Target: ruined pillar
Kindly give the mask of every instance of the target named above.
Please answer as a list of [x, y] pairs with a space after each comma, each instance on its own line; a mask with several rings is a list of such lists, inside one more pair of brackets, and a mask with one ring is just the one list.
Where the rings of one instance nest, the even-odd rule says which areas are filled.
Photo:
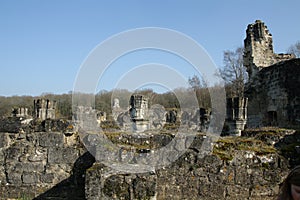
[[226, 122], [229, 127], [229, 132], [231, 135], [235, 135], [239, 136], [241, 135], [241, 131], [244, 130], [247, 120], [247, 109], [248, 99], [243, 97], [236, 97], [232, 98], [227, 98], [227, 115]]
[[56, 105], [56, 101], [52, 101], [47, 99], [36, 99], [38, 100], [34, 100], [34, 117], [42, 120], [49, 119], [55, 119]]
[[141, 132], [149, 129], [149, 122], [148, 100], [145, 96], [137, 94], [131, 95], [129, 103], [130, 107], [129, 111], [131, 120], [133, 123], [133, 131], [137, 132]]

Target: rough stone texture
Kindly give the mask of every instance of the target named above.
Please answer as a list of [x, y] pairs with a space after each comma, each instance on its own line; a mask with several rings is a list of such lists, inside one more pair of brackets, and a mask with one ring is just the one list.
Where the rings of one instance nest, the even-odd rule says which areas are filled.
[[[273, 199], [277, 193], [279, 185], [288, 172], [288, 164], [287, 160], [294, 160], [289, 163], [293, 166], [300, 163], [299, 159], [295, 159], [299, 156], [296, 146], [293, 152], [286, 153], [285, 158], [275, 153], [262, 154], [247, 150], [236, 150], [232, 160], [224, 160], [213, 154], [203, 156], [201, 153], [201, 144], [206, 136], [197, 136], [187, 151], [175, 162], [168, 166], [142, 174], [130, 174], [114, 170], [100, 163], [96, 162], [86, 173], [86, 199], [155, 199], [159, 200], [170, 199], [206, 199], [210, 200], [217, 199]], [[276, 148], [283, 150], [300, 140], [299, 134], [294, 132], [285, 132], [273, 137], [260, 137], [265, 142], [276, 143]], [[160, 141], [157, 137], [156, 141]]]
[[145, 96], [136, 94], [134, 96], [133, 94], [130, 98], [129, 104], [131, 108], [130, 107], [130, 111], [129, 109], [131, 120], [135, 121], [136, 120], [148, 120], [148, 100]]
[[28, 110], [28, 108], [24, 107], [19, 107], [17, 108], [12, 108], [12, 117], [29, 117]]
[[[96, 161], [93, 156], [84, 149], [76, 134], [65, 134], [61, 132], [34, 132], [35, 128], [32, 123], [28, 132], [24, 133], [0, 133], [1, 144], [0, 151], [0, 199], [19, 198], [23, 193], [27, 197], [37, 199], [147, 199], [261, 199], [270, 199], [275, 194], [279, 184], [287, 173], [287, 159], [292, 167], [299, 163], [299, 148], [300, 136], [298, 132], [283, 133], [279, 136], [267, 137], [269, 134], [261, 135], [260, 139], [269, 144], [275, 143], [276, 148], [283, 152], [284, 158], [275, 153], [269, 153], [265, 155], [256, 154], [250, 151], [241, 150], [236, 152], [233, 160], [223, 160], [216, 155], [202, 155], [202, 144], [208, 136], [200, 134], [195, 138], [189, 135], [183, 140], [171, 143], [175, 136], [169, 132], [165, 133], [151, 133], [150, 137], [135, 134], [131, 136], [127, 134], [118, 135], [123, 146], [119, 152], [108, 151], [94, 154], [98, 159], [105, 154], [114, 161], [148, 162], [147, 157], [143, 158], [142, 154], [151, 152], [150, 147], [155, 149], [170, 144], [170, 149], [163, 152], [155, 162], [162, 163], [167, 163], [170, 158], [179, 153], [179, 149], [188, 148], [186, 152], [170, 165], [163, 168], [156, 169], [152, 167], [150, 171], [145, 173], [130, 173], [120, 172], [98, 163], [92, 164]], [[136, 146], [141, 147], [130, 154], [129, 146]], [[90, 143], [97, 142], [91, 134], [87, 139]], [[254, 131], [247, 133], [249, 137], [258, 136]]]
[[227, 109], [226, 107], [227, 113], [226, 124], [230, 125], [229, 126], [229, 133], [240, 136], [241, 135], [241, 131], [244, 130], [247, 120], [247, 107], [248, 99], [246, 98], [240, 97], [237, 97], [233, 98], [227, 98]]
[[275, 194], [277, 193], [278, 185], [281, 181], [282, 174], [285, 174], [285, 169], [280, 165], [284, 165], [276, 155], [272, 155], [272, 161], [270, 161], [268, 167], [262, 161], [260, 157], [254, 155], [248, 159], [247, 152], [237, 152], [235, 158], [230, 162], [225, 162], [212, 154], [200, 159], [195, 151], [189, 151], [175, 163], [168, 167], [156, 171], [152, 173], [140, 174], [124, 174], [111, 171], [106, 167], [98, 163], [87, 171], [86, 186], [86, 199], [155, 199], [159, 200], [170, 199], [211, 199], [273, 199]]
[[49, 119], [55, 119], [55, 113], [56, 105], [56, 101], [52, 101], [48, 99], [36, 99], [38, 100], [34, 100], [34, 117], [42, 120]]
[[[114, 199], [143, 199], [147, 200], [154, 199], [156, 195], [156, 174], [152, 173], [136, 174], [117, 173], [116, 171], [110, 169], [104, 165], [99, 163], [95, 163], [93, 167], [87, 170], [87, 174], [88, 176], [92, 174], [100, 179], [86, 179], [86, 198], [98, 200], [99, 199], [105, 199], [109, 200]], [[92, 186], [97, 186], [99, 187], [89, 187]]]
[[255, 77], [257, 72], [264, 68], [279, 62], [291, 59], [296, 57], [291, 54], [275, 54], [273, 50], [273, 41], [272, 36], [269, 32], [266, 25], [260, 20], [256, 20], [254, 24], [249, 24], [246, 31], [246, 38], [244, 41], [244, 65], [247, 69], [248, 74], [251, 81]]
[[258, 20], [253, 24], [248, 25], [246, 32], [246, 38], [244, 41], [244, 65], [247, 69], [249, 77], [249, 81], [246, 86], [245, 91], [245, 96], [249, 98], [248, 105], [248, 120], [247, 125], [248, 127], [271, 126], [280, 126], [289, 127], [293, 126], [298, 127], [300, 126], [299, 106], [300, 104], [299, 99], [300, 90], [298, 86], [300, 83], [300, 59], [295, 59], [295, 56], [291, 54], [275, 54], [273, 51], [272, 36], [263, 22]]
[[58, 189], [55, 189], [56, 185], [60, 186], [57, 188], [65, 188], [65, 199], [84, 199], [84, 177], [85, 169], [84, 165], [88, 164], [88, 168], [91, 165], [90, 160], [95, 160], [92, 158], [86, 159], [84, 163], [80, 161], [86, 151], [79, 145], [80, 143], [78, 140], [70, 144], [65, 142], [69, 136], [65, 136], [63, 132], [33, 132], [29, 131], [28, 133], [0, 133], [0, 199], [17, 198], [21, 197], [22, 194], [26, 194], [26, 197], [41, 199], [50, 199], [54, 197], [61, 197], [63, 193]]
[[9, 118], [0, 119], [0, 132], [4, 132], [17, 133], [25, 126], [21, 123], [21, 121], [19, 117], [7, 117]]
[[300, 59], [293, 59], [291, 60], [276, 64], [263, 69], [257, 74], [254, 81], [249, 83], [246, 88], [245, 94], [248, 98], [248, 127], [252, 127], [264, 125], [271, 126], [296, 127], [300, 127], [300, 97], [299, 99], [300, 89], [298, 86], [300, 85]]

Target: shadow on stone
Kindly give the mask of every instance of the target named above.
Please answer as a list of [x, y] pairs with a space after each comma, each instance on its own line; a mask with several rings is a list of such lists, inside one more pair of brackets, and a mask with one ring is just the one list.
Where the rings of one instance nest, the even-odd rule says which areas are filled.
[[280, 154], [284, 157], [289, 161], [290, 168], [294, 168], [295, 166], [300, 165], [300, 131], [298, 130], [291, 134], [289, 134], [287, 135], [282, 138], [274, 145], [277, 150], [279, 150]]
[[68, 178], [62, 181], [53, 187], [42, 194], [33, 199], [35, 200], [54, 199], [70, 199], [74, 200], [85, 199], [85, 176], [86, 170], [92, 166], [95, 161], [95, 159], [88, 151], [78, 158], [74, 164], [72, 171], [72, 175]]

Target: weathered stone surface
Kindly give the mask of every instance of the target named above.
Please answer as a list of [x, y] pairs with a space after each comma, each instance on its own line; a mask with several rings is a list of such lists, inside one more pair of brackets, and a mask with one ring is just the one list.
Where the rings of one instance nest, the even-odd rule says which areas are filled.
[[32, 163], [33, 162], [27, 162], [23, 163], [19, 162], [14, 165], [14, 170], [26, 172], [42, 172], [44, 171], [44, 167], [45, 167], [43, 163], [42, 162], [38, 163], [36, 162]]
[[43, 120], [48, 119], [55, 119], [56, 101], [52, 101], [48, 99], [36, 99], [38, 100], [34, 100], [34, 112], [35, 118], [38, 118]]
[[7, 180], [9, 184], [17, 185], [21, 185], [22, 181], [21, 177], [22, 175], [23, 174], [19, 171], [6, 171], [8, 172], [7, 176]]
[[[216, 155], [201, 155], [201, 145], [206, 136], [201, 134], [196, 137], [187, 151], [169, 166], [142, 174], [130, 174], [117, 172], [101, 164], [97, 163], [91, 168], [85, 171], [94, 161], [91, 155], [85, 156], [78, 154], [85, 151], [75, 145], [69, 146], [65, 143], [60, 147], [54, 147], [59, 138], [65, 141], [63, 136], [56, 138], [59, 133], [43, 132], [31, 133], [33, 137], [11, 137], [11, 145], [7, 148], [1, 148], [4, 156], [3, 163], [5, 173], [0, 173], [1, 184], [0, 193], [12, 186], [17, 186], [32, 191], [37, 190], [46, 192], [35, 194], [36, 199], [83, 199], [84, 195], [88, 199], [248, 199], [266, 199], [275, 195], [279, 184], [287, 171], [286, 161], [277, 154], [263, 155], [257, 155], [253, 152], [245, 151], [237, 151], [231, 161], [222, 160]], [[173, 137], [169, 134], [160, 134], [144, 139], [133, 137], [125, 137], [129, 144], [145, 144], [146, 140], [151, 147], [159, 147], [163, 144], [169, 144]], [[273, 139], [277, 142], [277, 148], [284, 148], [300, 140], [298, 134], [292, 131], [289, 135], [282, 134], [283, 138], [258, 136], [271, 144]], [[170, 150], [163, 153], [156, 162], [167, 163], [170, 156], [174, 156], [180, 148], [191, 142], [192, 137], [187, 137], [186, 142], [174, 145]], [[147, 158], [138, 157], [144, 153], [143, 149], [133, 153], [135, 162], [142, 162]], [[40, 146], [40, 141], [45, 141], [47, 133], [51, 139], [51, 133], [55, 139], [48, 140], [51, 145]], [[144, 149], [147, 154], [151, 150]], [[107, 151], [108, 156], [113, 152]], [[15, 196], [10, 192], [10, 197]], [[123, 162], [128, 158], [122, 158]], [[34, 159], [40, 155], [39, 159]], [[5, 186], [6, 182], [10, 184]], [[34, 189], [35, 185], [39, 186]], [[289, 159], [297, 162], [297, 160]]]
[[[300, 85], [300, 58], [291, 60], [276, 64], [263, 69], [258, 73], [257, 73], [255, 81], [248, 83], [245, 93], [249, 100], [248, 109], [248, 127], [254, 127], [259, 125], [270, 126], [299, 127], [300, 112], [298, 104], [300, 104], [299, 100], [300, 88], [295, 86]], [[256, 122], [260, 120], [260, 124]]]
[[41, 182], [44, 183], [53, 183], [54, 177], [55, 177], [55, 173], [44, 173], [46, 174], [41, 174], [40, 177]]
[[[124, 174], [114, 171], [103, 165], [99, 163], [95, 163], [93, 167], [87, 170], [87, 177], [93, 176], [93, 178], [86, 178], [86, 198], [89, 199], [136, 199], [144, 199], [146, 200], [155, 199], [156, 195], [156, 174], [152, 173], [147, 173], [135, 175], [136, 174]], [[96, 184], [101, 187], [92, 187]]]
[[112, 171], [107, 167], [98, 163], [94, 164], [92, 168], [87, 171], [86, 184], [86, 199], [150, 199], [155, 197], [157, 199], [207, 199], [211, 200], [216, 199], [260, 199], [269, 199], [275, 195], [279, 184], [282, 180], [283, 174], [287, 173], [285, 161], [276, 154], [271, 154], [267, 156], [259, 156], [252, 152], [244, 151], [237, 151], [232, 161], [228, 162], [223, 161], [217, 155], [208, 155], [203, 157], [194, 150], [189, 150], [175, 162], [168, 166], [150, 173], [130, 175]]
[[[77, 197], [83, 199], [84, 193], [84, 181], [81, 180], [84, 178], [84, 164], [76, 164], [76, 161], [80, 156], [79, 152], [84, 153], [85, 151], [81, 146], [65, 143], [65, 135], [61, 132], [33, 132], [29, 131], [25, 133], [0, 133], [0, 136], [2, 140], [2, 148], [0, 148], [0, 199], [19, 198], [24, 194], [27, 198], [33, 198], [37, 195], [42, 195], [41, 199], [55, 198], [60, 199], [62, 195], [71, 191], [71, 194], [66, 194], [66, 199], [76, 199]], [[65, 193], [55, 190], [43, 195], [41, 194], [62, 182], [70, 178], [70, 181], [66, 181], [63, 187], [57, 187], [61, 189], [65, 187]], [[31, 123], [28, 130], [34, 130]], [[91, 163], [85, 160], [84, 163]]]
[[24, 172], [22, 176], [22, 182], [25, 184], [36, 184], [39, 180], [38, 174], [33, 172]]
[[8, 118], [0, 119], [0, 132], [17, 133], [25, 126], [21, 124], [21, 122], [20, 118], [16, 117], [10, 117]]
[[75, 149], [70, 147], [62, 148], [57, 148], [53, 147], [55, 148], [49, 148], [48, 157], [48, 161], [49, 163], [62, 164], [66, 163], [67, 164], [71, 164], [75, 162], [78, 157], [79, 153], [78, 150]]
[[291, 54], [275, 54], [273, 51], [272, 36], [262, 21], [258, 20], [253, 24], [248, 25], [246, 38], [244, 42], [244, 65], [247, 69], [249, 77], [249, 81], [246, 86], [245, 91], [245, 97], [248, 97], [249, 101], [248, 106], [248, 119], [247, 126], [250, 127], [270, 126], [293, 127], [300, 127], [299, 103], [299, 99], [300, 90], [298, 86], [300, 83], [300, 59], [295, 59], [295, 56]]
[[295, 58], [295, 56], [291, 54], [275, 54], [273, 50], [273, 41], [272, 36], [263, 21], [257, 20], [253, 24], [249, 24], [246, 31], [246, 38], [244, 41], [244, 65], [247, 69], [248, 74], [250, 80], [254, 78], [257, 72], [264, 68], [279, 62]]
[[9, 144], [10, 139], [9, 138], [9, 134], [7, 133], [1, 133], [0, 131], [0, 148], [7, 147]]
[[62, 133], [58, 132], [53, 132], [49, 133], [41, 132], [39, 136], [39, 145], [43, 147], [62, 147], [64, 143], [64, 135]]

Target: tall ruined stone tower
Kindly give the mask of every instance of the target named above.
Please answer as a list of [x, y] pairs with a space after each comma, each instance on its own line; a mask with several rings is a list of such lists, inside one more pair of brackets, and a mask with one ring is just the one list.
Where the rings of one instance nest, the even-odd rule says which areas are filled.
[[261, 20], [256, 20], [254, 24], [249, 24], [246, 31], [246, 38], [244, 41], [244, 65], [247, 69], [248, 74], [249, 76], [249, 80], [253, 80], [257, 72], [264, 68], [276, 63], [284, 60], [288, 60], [295, 57], [294, 55], [290, 54], [275, 54], [273, 50], [273, 43], [272, 36], [269, 32], [266, 25]]

